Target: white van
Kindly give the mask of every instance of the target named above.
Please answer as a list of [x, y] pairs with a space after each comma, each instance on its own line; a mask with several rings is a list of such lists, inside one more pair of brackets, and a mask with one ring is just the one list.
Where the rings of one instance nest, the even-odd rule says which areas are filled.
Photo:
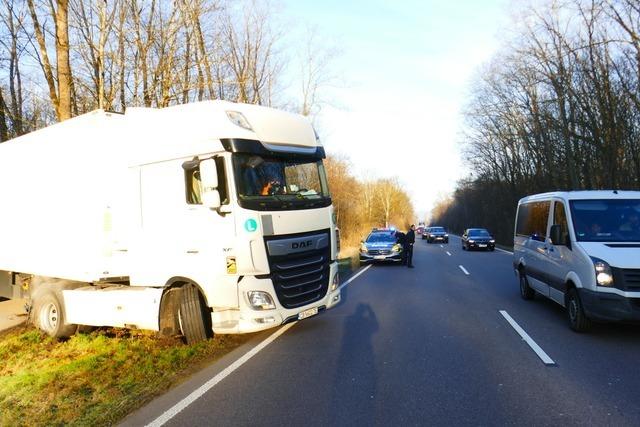
[[570, 327], [576, 331], [588, 330], [592, 320], [601, 321], [640, 321], [640, 191], [575, 191], [546, 193], [523, 198], [519, 201], [514, 234], [514, 268], [520, 282], [520, 290], [522, 298], [529, 300], [539, 293], [566, 307]]

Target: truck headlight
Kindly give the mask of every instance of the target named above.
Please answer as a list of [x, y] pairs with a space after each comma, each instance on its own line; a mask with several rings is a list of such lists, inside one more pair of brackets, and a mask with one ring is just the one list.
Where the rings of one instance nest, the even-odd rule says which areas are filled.
[[400, 252], [402, 250], [402, 246], [400, 244], [396, 244], [392, 247], [392, 251], [395, 252]]
[[599, 286], [613, 286], [613, 276], [612, 271], [610, 265], [606, 262], [598, 258], [592, 257], [592, 260], [594, 264], [594, 268], [596, 277], [596, 281]]
[[275, 309], [275, 305], [271, 296], [267, 292], [259, 291], [249, 291], [247, 293], [248, 301], [251, 307], [255, 310], [264, 310]]
[[335, 291], [338, 288], [339, 284], [339, 276], [337, 272], [334, 276], [331, 286], [331, 291]]

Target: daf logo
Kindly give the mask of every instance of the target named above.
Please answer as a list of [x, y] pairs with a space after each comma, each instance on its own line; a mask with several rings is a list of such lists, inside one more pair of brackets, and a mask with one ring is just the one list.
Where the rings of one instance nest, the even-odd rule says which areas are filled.
[[291, 245], [292, 249], [299, 249], [311, 247], [313, 243], [313, 240], [307, 240], [305, 241], [297, 242], [293, 242]]

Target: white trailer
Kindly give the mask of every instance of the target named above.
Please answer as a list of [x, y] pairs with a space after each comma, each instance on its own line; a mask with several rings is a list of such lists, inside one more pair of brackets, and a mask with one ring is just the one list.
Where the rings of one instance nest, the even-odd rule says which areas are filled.
[[56, 338], [75, 333], [78, 325], [131, 327], [183, 334], [190, 343], [216, 334], [253, 332], [314, 315], [339, 303], [336, 226], [323, 163], [324, 151], [312, 127], [304, 117], [264, 107], [220, 101], [208, 101], [159, 109], [130, 107], [125, 114], [95, 111], [0, 144], [0, 296], [16, 297], [26, 293], [31, 298], [32, 318], [37, 326]]

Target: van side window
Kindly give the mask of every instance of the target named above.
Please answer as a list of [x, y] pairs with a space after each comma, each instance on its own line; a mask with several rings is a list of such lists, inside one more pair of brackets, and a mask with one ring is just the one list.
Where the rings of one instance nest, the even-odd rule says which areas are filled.
[[518, 212], [516, 231], [516, 234], [521, 236], [530, 237], [535, 240], [543, 241], [546, 239], [547, 229], [547, 223], [549, 215], [550, 206], [550, 202], [546, 201], [542, 202], [532, 202], [520, 205]]
[[568, 234], [568, 227], [565, 208], [563, 202], [556, 201], [554, 204], [554, 219], [553, 224], [562, 226], [561, 227], [563, 239], [567, 240]]

